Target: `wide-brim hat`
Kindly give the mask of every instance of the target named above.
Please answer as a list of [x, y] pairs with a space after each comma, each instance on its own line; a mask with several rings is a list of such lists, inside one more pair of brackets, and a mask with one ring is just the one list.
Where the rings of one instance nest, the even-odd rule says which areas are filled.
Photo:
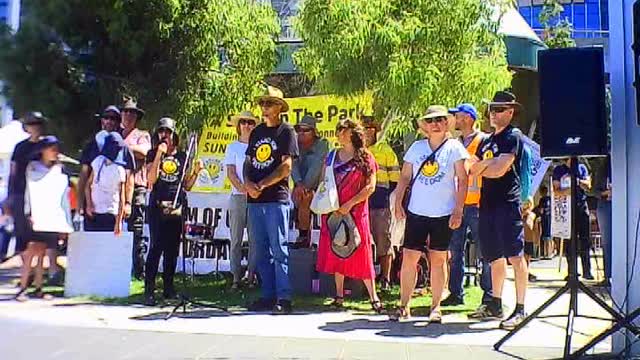
[[342, 215], [336, 212], [332, 212], [327, 219], [327, 224], [331, 241], [331, 248], [333, 252], [337, 257], [345, 259], [350, 257], [357, 249], [360, 245], [361, 239], [359, 231], [351, 215], [350, 214]]
[[489, 105], [489, 107], [496, 106], [508, 106], [516, 108], [520, 108], [523, 106], [516, 100], [516, 96], [512, 93], [508, 91], [497, 91], [494, 96], [491, 101], [483, 101]]
[[433, 105], [428, 107], [425, 113], [426, 114], [421, 117], [420, 116], [420, 120], [428, 119], [440, 117], [449, 117], [450, 115], [447, 107], [440, 105]]
[[252, 120], [256, 122], [258, 125], [261, 121], [261, 119], [257, 117], [250, 111], [244, 111], [238, 115], [232, 116], [230, 120], [233, 127], [237, 126], [239, 121], [243, 119], [248, 120]]
[[129, 110], [135, 111], [138, 115], [138, 120], [139, 120], [145, 115], [145, 111], [137, 106], [137, 104], [134, 100], [130, 99], [125, 99], [125, 103], [121, 109], [122, 111]]
[[260, 96], [255, 99], [257, 104], [270, 100], [270, 101], [274, 101], [282, 105], [282, 112], [286, 112], [290, 109], [288, 103], [284, 100], [284, 96], [282, 91], [275, 87], [271, 86], [267, 86], [266, 92], [264, 95]]

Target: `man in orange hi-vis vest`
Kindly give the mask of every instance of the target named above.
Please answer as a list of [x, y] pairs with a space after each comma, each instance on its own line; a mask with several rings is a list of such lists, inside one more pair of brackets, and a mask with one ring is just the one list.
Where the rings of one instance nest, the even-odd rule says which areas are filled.
[[[479, 255], [479, 233], [478, 229], [479, 217], [480, 188], [482, 179], [478, 177], [468, 176], [468, 189], [463, 212], [463, 218], [461, 226], [453, 233], [449, 248], [451, 256], [449, 283], [450, 295], [441, 302], [442, 306], [452, 306], [464, 304], [464, 297], [463, 288], [465, 248], [467, 237], [467, 232], [469, 229]], [[461, 104], [449, 111], [455, 116], [456, 129], [461, 132], [460, 140], [470, 154], [475, 154], [479, 145], [488, 135], [474, 129], [474, 124], [477, 119], [477, 112], [474, 106], [470, 104]], [[491, 275], [489, 263], [483, 259], [480, 283], [483, 292], [483, 302], [491, 300]]]

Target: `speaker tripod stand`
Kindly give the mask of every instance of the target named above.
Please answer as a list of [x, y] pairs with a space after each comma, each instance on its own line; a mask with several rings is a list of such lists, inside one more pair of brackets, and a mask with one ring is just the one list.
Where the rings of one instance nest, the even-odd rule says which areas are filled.
[[[182, 307], [184, 313], [186, 313], [187, 306], [197, 306], [203, 308], [215, 309], [226, 312], [226, 308], [216, 306], [211, 304], [207, 304], [195, 301], [189, 296], [186, 293], [187, 286], [186, 281], [186, 267], [187, 241], [185, 228], [186, 220], [185, 213], [183, 210], [181, 221], [182, 223], [180, 235], [180, 239], [182, 243], [182, 267], [184, 275], [182, 284], [183, 286], [183, 291], [179, 296], [180, 302], [174, 308], [164, 319], [168, 320], [176, 313], [178, 309]], [[185, 209], [188, 207], [184, 197], [181, 199], [183, 189], [182, 187], [187, 173], [188, 165], [194, 157], [197, 141], [197, 135], [193, 132], [189, 138], [189, 142], [186, 159], [183, 166], [181, 175], [173, 202], [172, 209], [177, 209], [179, 204]], [[191, 282], [193, 283], [195, 272], [195, 252], [191, 251], [192, 263]]]
[[[534, 319], [566, 317], [567, 321], [565, 336], [564, 354], [563, 358], [567, 359], [575, 358], [581, 354], [571, 354], [571, 349], [574, 321], [576, 317], [608, 321], [615, 321], [620, 327], [624, 327], [628, 329], [638, 336], [640, 335], [640, 331], [636, 328], [618, 312], [610, 306], [596, 294], [578, 279], [577, 264], [577, 210], [577, 200], [576, 196], [578, 187], [576, 175], [578, 171], [578, 160], [574, 155], [571, 159], [570, 169], [571, 183], [571, 239], [569, 243], [568, 256], [568, 266], [569, 276], [566, 284], [560, 289], [548, 300], [531, 314], [521, 323], [515, 328], [508, 333], [494, 345], [494, 350], [499, 350], [501, 346]], [[603, 318], [579, 314], [578, 309], [578, 292], [580, 291], [586, 295], [603, 309], [611, 315], [612, 319]], [[542, 316], [538, 316], [550, 306], [566, 293], [570, 294], [568, 314]], [[580, 353], [583, 354], [589, 349], [585, 349]]]
[[[185, 236], [184, 226], [183, 225], [182, 236], [182, 267], [184, 274], [182, 284], [183, 291], [178, 296], [180, 301], [164, 319], [167, 320], [174, 316], [179, 309], [182, 308], [182, 313], [187, 314], [187, 307], [193, 307], [213, 309], [218, 310], [223, 312], [227, 312], [227, 308], [200, 302], [194, 300], [191, 296], [187, 295], [187, 281], [186, 258], [188, 251], [187, 244], [187, 240]], [[191, 275], [190, 273], [191, 283], [193, 284], [195, 273], [195, 250], [192, 248], [191, 255]], [[219, 262], [219, 259], [215, 260]]]

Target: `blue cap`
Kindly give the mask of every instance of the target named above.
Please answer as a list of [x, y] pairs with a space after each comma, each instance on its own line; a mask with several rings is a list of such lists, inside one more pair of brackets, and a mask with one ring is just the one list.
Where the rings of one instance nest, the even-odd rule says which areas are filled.
[[460, 112], [462, 112], [468, 114], [473, 120], [477, 120], [477, 111], [475, 107], [471, 104], [467, 103], [463, 103], [454, 108], [449, 109], [449, 113], [454, 114]]

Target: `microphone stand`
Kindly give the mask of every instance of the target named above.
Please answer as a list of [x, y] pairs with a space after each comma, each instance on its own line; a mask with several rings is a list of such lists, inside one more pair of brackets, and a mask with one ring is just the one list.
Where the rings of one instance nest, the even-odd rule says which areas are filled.
[[[187, 288], [188, 288], [186, 279], [187, 275], [186, 266], [186, 257], [188, 250], [185, 234], [185, 227], [184, 225], [186, 213], [183, 208], [182, 215], [183, 223], [181, 227], [180, 239], [182, 243], [182, 261], [183, 275], [182, 286], [183, 290], [178, 296], [180, 301], [165, 318], [165, 321], [169, 319], [181, 308], [184, 315], [187, 311], [187, 306], [196, 306], [202, 308], [207, 308], [214, 309], [226, 312], [226, 308], [200, 302], [193, 300], [191, 296], [187, 295]], [[172, 208], [176, 209], [180, 200], [180, 193], [182, 190], [182, 186], [188, 169], [188, 165], [195, 157], [195, 149], [197, 142], [197, 137], [196, 133], [192, 133], [190, 136], [186, 159], [183, 165], [183, 170], [176, 194], [172, 204]], [[191, 281], [193, 285], [193, 278], [195, 263], [195, 255], [192, 253], [192, 274]]]

